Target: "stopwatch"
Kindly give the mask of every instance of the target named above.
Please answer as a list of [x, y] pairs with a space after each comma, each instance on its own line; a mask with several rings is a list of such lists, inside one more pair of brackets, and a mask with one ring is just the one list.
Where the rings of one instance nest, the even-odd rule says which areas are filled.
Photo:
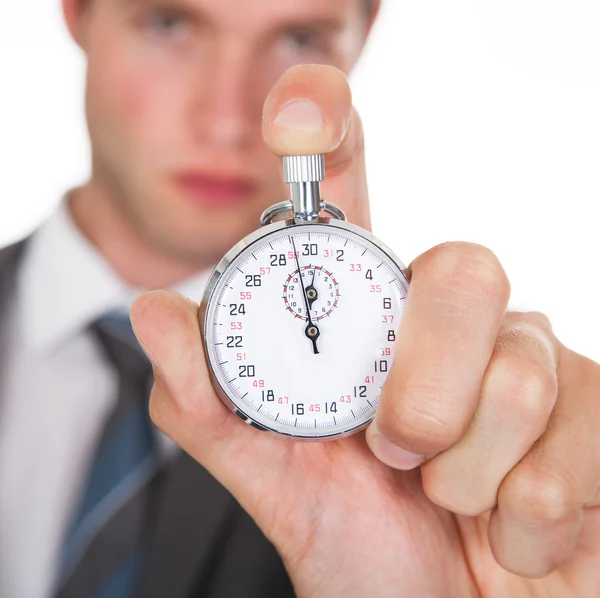
[[291, 187], [291, 200], [272, 205], [261, 217], [262, 228], [246, 237], [228, 252], [215, 269], [206, 287], [199, 314], [204, 346], [212, 384], [218, 396], [247, 424], [294, 439], [312, 440], [338, 438], [361, 430], [373, 419], [383, 386], [395, 355], [395, 343], [409, 287], [406, 269], [393, 252], [369, 232], [347, 221], [344, 212], [337, 206], [321, 198], [320, 183], [325, 177], [324, 155], [283, 157], [284, 180]]

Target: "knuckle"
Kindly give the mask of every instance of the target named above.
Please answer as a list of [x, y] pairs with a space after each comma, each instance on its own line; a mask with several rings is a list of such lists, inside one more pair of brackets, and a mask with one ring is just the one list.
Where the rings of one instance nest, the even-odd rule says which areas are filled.
[[552, 332], [552, 325], [550, 320], [547, 315], [542, 312], [536, 311], [525, 312], [524, 317], [525, 319], [542, 330], [548, 332]]
[[152, 391], [149, 403], [149, 415], [154, 425], [162, 431], [166, 431], [168, 420], [166, 412], [165, 401], [162, 393], [156, 390], [156, 385]]
[[507, 501], [510, 505], [510, 509], [516, 513], [519, 519], [533, 527], [550, 527], [561, 523], [570, 518], [579, 511], [579, 502], [571, 482], [564, 476], [531, 467], [522, 467], [508, 476], [501, 488], [499, 498], [500, 507]]
[[442, 401], [429, 400], [423, 401], [423, 393], [412, 394], [408, 393], [402, 400], [391, 401], [387, 403], [379, 421], [382, 432], [393, 441], [400, 445], [408, 444], [411, 449], [429, 453], [444, 449], [453, 444], [463, 436], [464, 427], [457, 416], [449, 411], [444, 411]]
[[549, 320], [545, 315], [539, 312], [516, 313], [510, 312], [505, 315], [502, 327], [496, 342], [497, 349], [510, 353], [524, 353], [535, 358], [546, 366], [548, 370], [555, 370], [558, 357], [557, 346]]
[[547, 420], [553, 408], [557, 398], [558, 388], [556, 377], [551, 374], [548, 369], [532, 358], [515, 354], [496, 355], [494, 367], [497, 384], [501, 385], [501, 390], [503, 397], [511, 411], [516, 411], [523, 421], [534, 423]]
[[149, 414], [151, 419], [156, 426], [164, 432], [167, 432], [169, 428], [183, 421], [198, 419], [198, 402], [194, 400], [195, 396], [190, 393], [189, 386], [181, 385], [183, 386], [175, 385], [171, 381], [167, 382], [162, 376], [156, 376], [149, 402]]
[[[441, 462], [437, 463], [439, 456], [424, 464], [421, 469], [423, 489], [425, 493], [432, 502], [442, 508], [456, 514], [472, 517], [477, 516], [492, 508], [495, 502], [495, 496], [488, 497], [478, 481], [469, 476], [465, 476], [454, 467], [447, 467], [443, 462], [443, 453]], [[456, 480], [461, 480], [458, 484]]]
[[429, 251], [423, 265], [434, 282], [441, 286], [474, 297], [488, 299], [492, 297], [499, 297], [507, 301], [510, 294], [510, 284], [506, 274], [496, 255], [489, 249], [479, 244], [460, 242], [440, 244]]

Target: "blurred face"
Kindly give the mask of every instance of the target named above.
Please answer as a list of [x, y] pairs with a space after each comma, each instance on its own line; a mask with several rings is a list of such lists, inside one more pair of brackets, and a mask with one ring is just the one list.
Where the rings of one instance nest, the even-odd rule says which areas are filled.
[[367, 24], [363, 0], [90, 0], [82, 15], [81, 40], [88, 57], [86, 107], [93, 154], [93, 177], [146, 241], [167, 255], [189, 261], [216, 260], [243, 236], [258, 227], [260, 212], [271, 204], [287, 198], [287, 190], [281, 181], [280, 160], [267, 150], [261, 137], [261, 117], [264, 98], [282, 73], [291, 66], [303, 63], [327, 63], [348, 72], [359, 54]]

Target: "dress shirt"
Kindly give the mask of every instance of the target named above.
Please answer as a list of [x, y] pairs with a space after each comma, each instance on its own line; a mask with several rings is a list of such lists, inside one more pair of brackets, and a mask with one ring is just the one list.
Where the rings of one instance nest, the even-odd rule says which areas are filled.
[[[116, 401], [117, 379], [86, 327], [109, 310], [128, 310], [133, 299], [143, 290], [127, 286], [78, 229], [72, 219], [65, 199], [29, 241], [19, 270], [12, 304], [8, 307], [7, 328], [1, 332], [8, 347], [0, 381], [0, 598], [48, 598], [52, 593], [62, 539], [77, 503], [97, 441]], [[174, 289], [195, 301], [200, 301], [209, 272], [203, 272]], [[168, 438], [157, 431], [161, 449], [166, 459], [179, 450]]]

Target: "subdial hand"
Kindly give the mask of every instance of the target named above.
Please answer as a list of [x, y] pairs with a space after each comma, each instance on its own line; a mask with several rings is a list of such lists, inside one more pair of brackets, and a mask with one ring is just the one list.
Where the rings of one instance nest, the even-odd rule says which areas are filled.
[[302, 292], [307, 312], [308, 323], [304, 333], [311, 342], [312, 342], [314, 354], [318, 354], [317, 340], [320, 334], [319, 328], [313, 323], [310, 312], [310, 307], [300, 269], [298, 257], [298, 253], [296, 250], [293, 236], [291, 239], [299, 276], [301, 284]]
[[305, 290], [307, 299], [309, 304], [309, 309], [312, 309], [312, 305], [318, 298], [318, 292], [314, 285], [315, 278], [316, 274], [316, 269], [313, 265], [313, 275], [311, 283]]

